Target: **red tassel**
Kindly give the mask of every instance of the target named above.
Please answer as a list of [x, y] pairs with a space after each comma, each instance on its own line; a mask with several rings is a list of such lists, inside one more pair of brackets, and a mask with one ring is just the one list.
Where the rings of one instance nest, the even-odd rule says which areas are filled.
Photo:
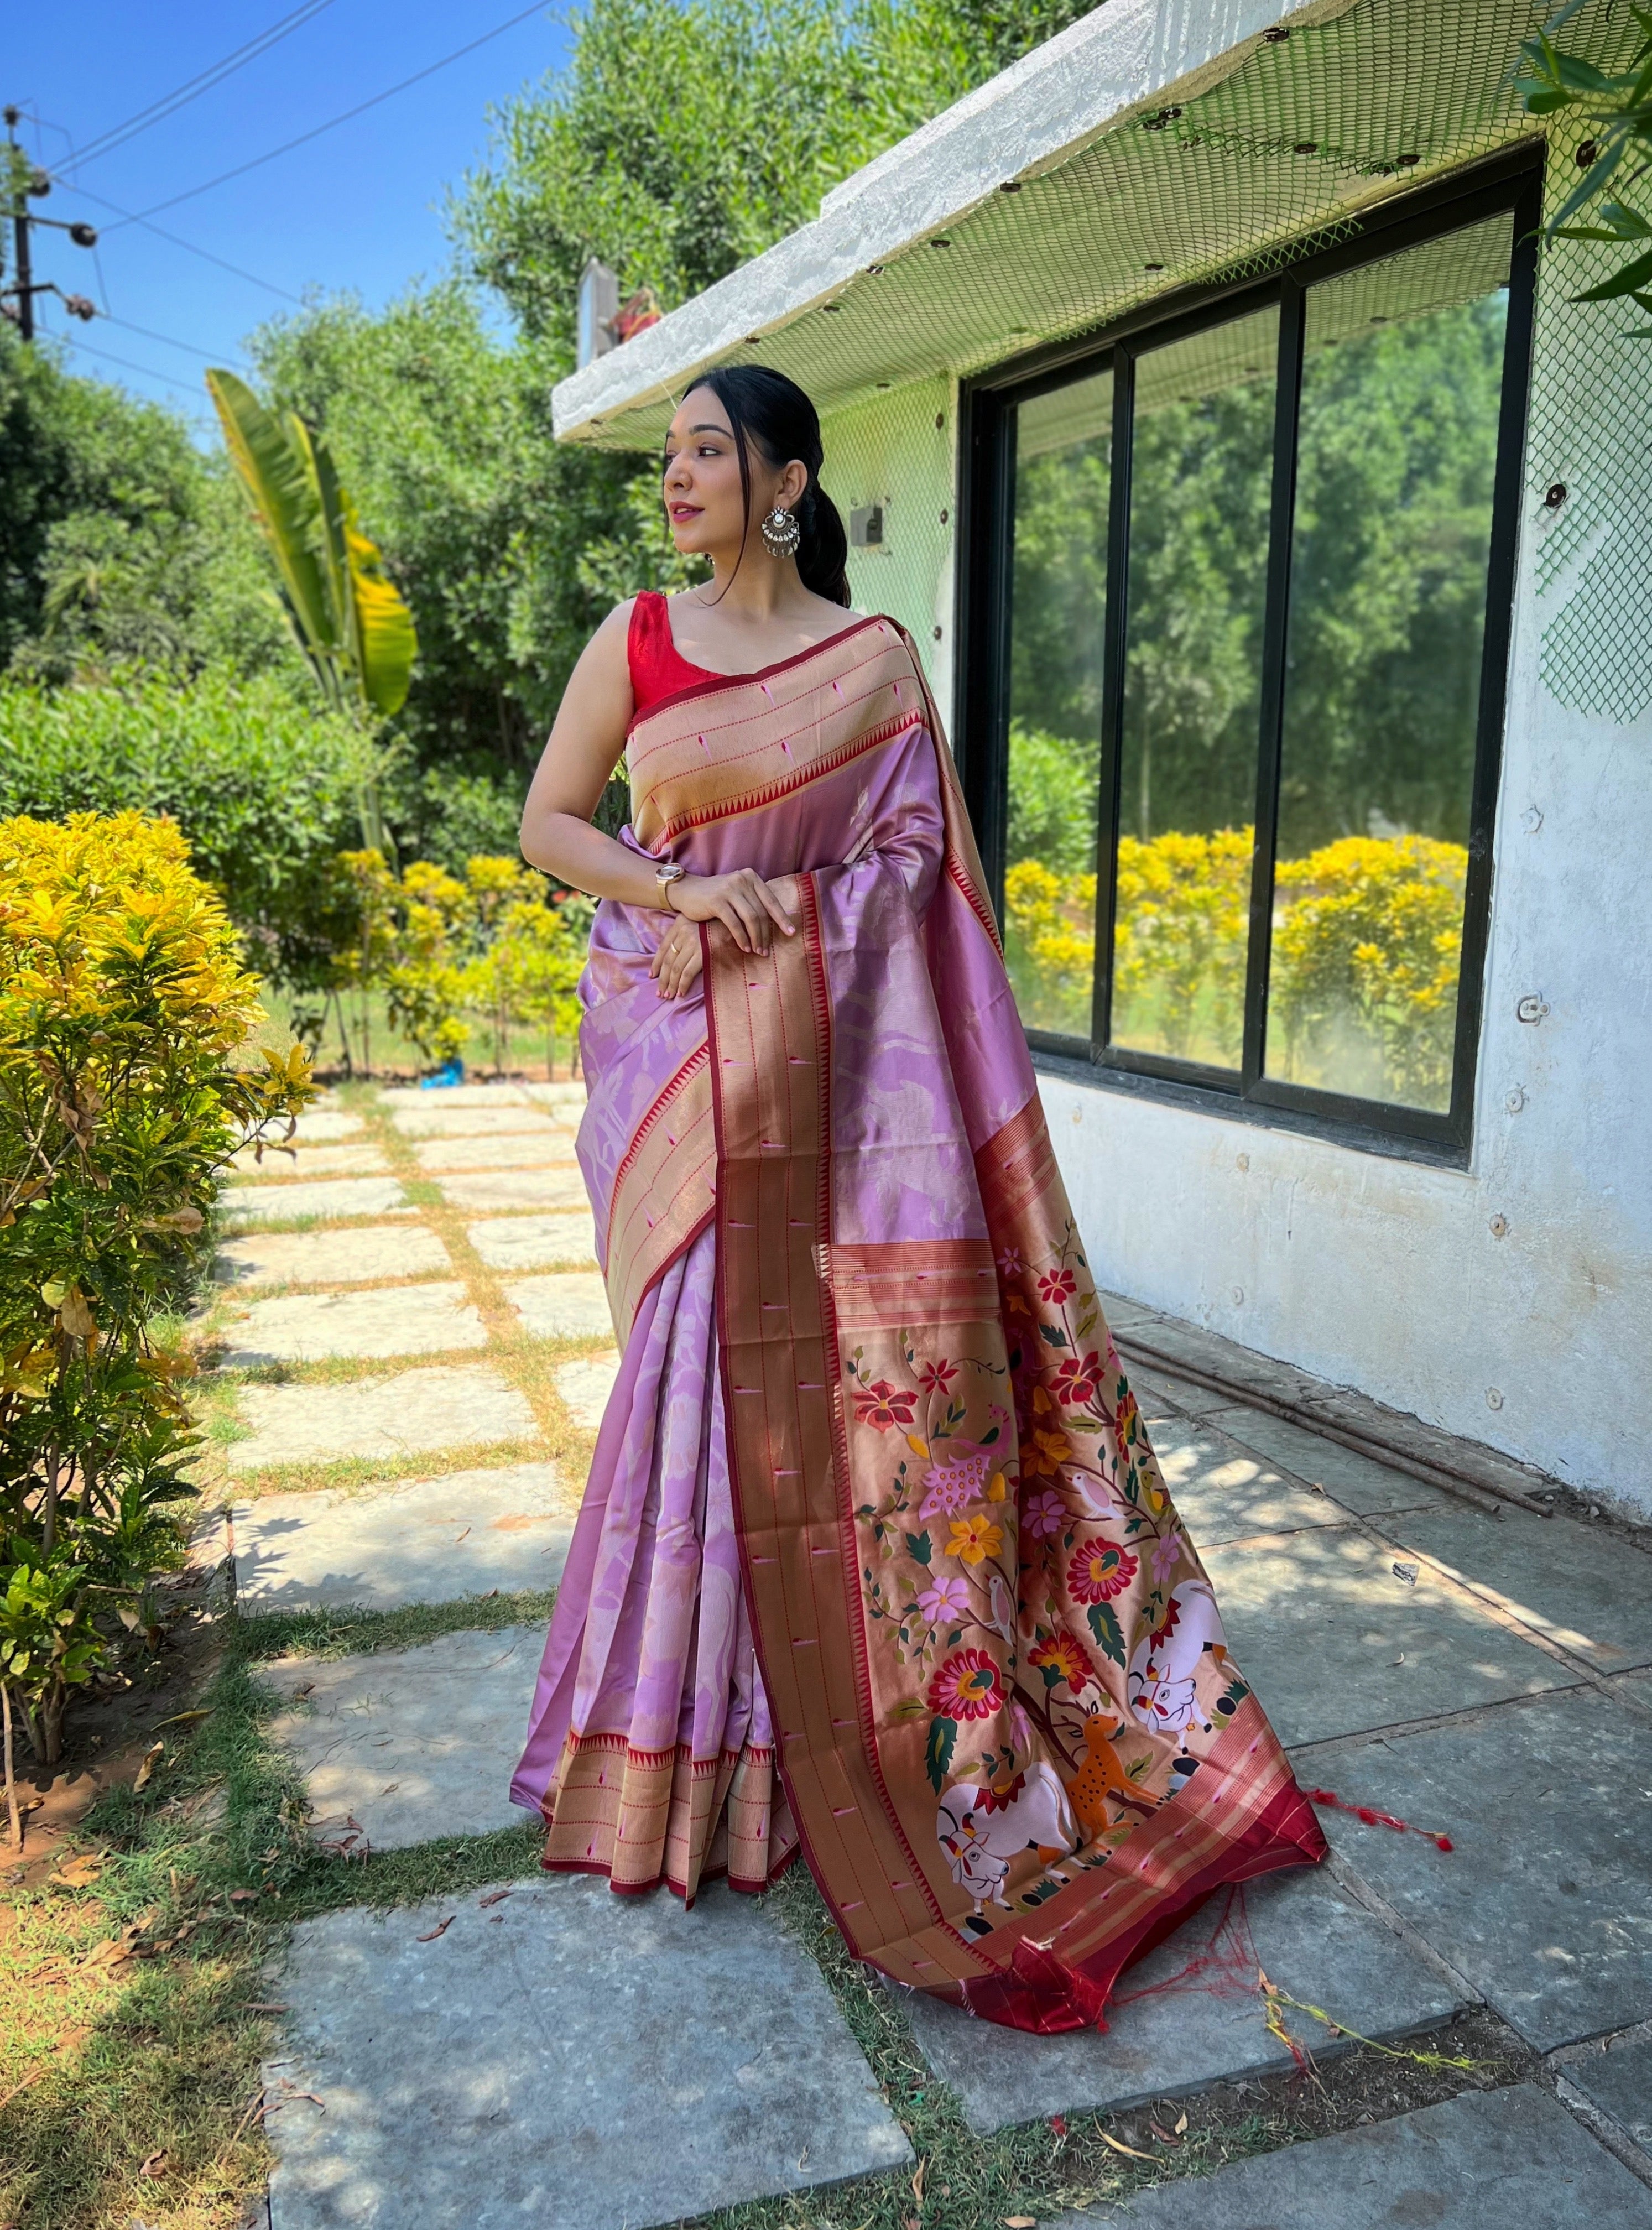
[[1442, 1853], [1451, 1853], [1455, 1847], [1449, 1836], [1417, 1827], [1393, 1815], [1362, 1805], [1346, 1802], [1333, 1792], [1324, 1789], [1313, 1789], [1305, 1792], [1310, 1801], [1325, 1808], [1342, 1809], [1370, 1826], [1383, 1825], [1396, 1832], [1416, 1834], [1431, 1841]]

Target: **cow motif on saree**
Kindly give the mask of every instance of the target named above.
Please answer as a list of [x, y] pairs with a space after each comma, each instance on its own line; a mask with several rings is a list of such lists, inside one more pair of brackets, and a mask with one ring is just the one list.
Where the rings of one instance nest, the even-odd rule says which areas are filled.
[[[799, 929], [758, 957], [710, 925], [698, 996], [661, 1003], [645, 972], [661, 920], [604, 905], [594, 936], [584, 1046], [590, 1101], [580, 1141], [623, 1361], [575, 1545], [552, 1641], [517, 1795], [545, 1812], [548, 1865], [594, 1865], [626, 1887], [626, 1844], [684, 1892], [720, 1865], [738, 1886], [760, 1887], [799, 1844], [851, 1950], [893, 1977], [1029, 2031], [1098, 2025], [1116, 1976], [1218, 1885], [1324, 1855], [1320, 1828], [1226, 1643], [1215, 1593], [1172, 1505], [1107, 1328], [1054, 1157], [950, 757], [908, 638], [880, 616], [756, 676], [708, 680], [646, 711], [628, 744], [638, 848], [705, 873], [746, 865], [778, 882]], [[716, 1748], [683, 1737], [700, 1703], [683, 1687], [653, 1737], [581, 1724], [573, 1625], [623, 1625], [636, 1574], [603, 1596], [598, 1533], [615, 1538], [609, 1480], [627, 1437], [640, 1448], [637, 1386], [662, 1349], [661, 1312], [707, 1361], [701, 1472], [707, 1563], [739, 1598], [726, 1625], [747, 1638], [757, 1672]], [[647, 1460], [656, 1505], [669, 1499], [657, 1445]]]

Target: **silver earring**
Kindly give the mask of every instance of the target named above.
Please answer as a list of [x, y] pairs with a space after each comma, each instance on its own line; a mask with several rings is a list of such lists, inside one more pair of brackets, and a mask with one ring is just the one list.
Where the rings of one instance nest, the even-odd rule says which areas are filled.
[[777, 560], [794, 556], [801, 541], [801, 528], [795, 513], [778, 506], [761, 521], [760, 532], [765, 546]]

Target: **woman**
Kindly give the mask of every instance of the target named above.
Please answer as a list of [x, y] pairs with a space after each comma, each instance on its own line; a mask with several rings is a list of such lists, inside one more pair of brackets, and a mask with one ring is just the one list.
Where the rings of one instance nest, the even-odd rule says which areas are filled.
[[[820, 428], [809, 398], [781, 375], [752, 367], [708, 374], [674, 414], [667, 441], [662, 495], [677, 549], [710, 560], [710, 585], [616, 609], [577, 665], [525, 808], [522, 845], [530, 861], [599, 898], [581, 1043], [590, 1099], [578, 1141], [623, 1359], [600, 1433], [513, 1795], [547, 1821], [546, 1867], [606, 1872], [615, 1890], [767, 1885], [801, 1847], [852, 1950], [895, 1978], [1032, 2031], [1099, 2025], [1115, 1976], [1218, 1885], [1323, 1856], [1325, 1843], [1268, 1724], [1228, 1656], [1212, 1590], [1169, 1500], [1107, 1332], [1054, 1159], [954, 774], [912, 643], [893, 621], [849, 611], [842, 523], [819, 485]], [[616, 842], [589, 824], [623, 748], [636, 820]]]

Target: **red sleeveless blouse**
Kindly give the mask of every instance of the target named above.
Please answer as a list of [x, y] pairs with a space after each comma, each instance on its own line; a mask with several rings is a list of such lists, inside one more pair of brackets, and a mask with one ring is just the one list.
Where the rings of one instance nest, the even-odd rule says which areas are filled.
[[654, 704], [673, 693], [710, 679], [723, 678], [682, 658], [673, 641], [666, 595], [645, 590], [636, 596], [628, 634], [628, 660], [634, 699], [634, 715], [641, 715]]

